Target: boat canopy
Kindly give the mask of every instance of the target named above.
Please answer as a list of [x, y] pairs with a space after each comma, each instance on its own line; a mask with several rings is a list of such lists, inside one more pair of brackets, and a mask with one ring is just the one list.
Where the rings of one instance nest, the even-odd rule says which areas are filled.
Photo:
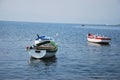
[[44, 36], [37, 36], [39, 37], [34, 40], [40, 40], [38, 39], [43, 40], [54, 40], [50, 37]]

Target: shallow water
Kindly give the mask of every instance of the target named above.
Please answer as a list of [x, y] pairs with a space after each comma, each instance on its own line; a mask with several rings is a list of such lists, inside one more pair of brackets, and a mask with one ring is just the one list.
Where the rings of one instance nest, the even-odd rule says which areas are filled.
[[[120, 78], [120, 47], [119, 49], [120, 41], [120, 36], [119, 38], [120, 32], [120, 26], [86, 26], [82, 27], [81, 25], [75, 24], [60, 24], [40, 23], [36, 23], [16, 22], [8, 22], [0, 21], [0, 80], [34, 80], [32, 79], [39, 80], [81, 80], [79, 79], [86, 80], [119, 80]], [[58, 45], [58, 50], [55, 57], [54, 57], [50, 59], [43, 60], [35, 59], [31, 59], [31, 58], [27, 52], [26, 53], [25, 47], [29, 45], [32, 45], [35, 38], [36, 38], [36, 34], [43, 35], [45, 35], [53, 37]], [[91, 43], [87, 42], [86, 37], [87, 33], [96, 33], [104, 35], [112, 38], [112, 40], [109, 45], [103, 45]]]

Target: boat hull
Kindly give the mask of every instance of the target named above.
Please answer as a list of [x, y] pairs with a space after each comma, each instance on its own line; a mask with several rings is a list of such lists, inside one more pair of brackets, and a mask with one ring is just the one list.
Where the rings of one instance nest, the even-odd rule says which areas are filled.
[[110, 40], [106, 40], [98, 39], [92, 39], [88, 38], [86, 39], [90, 42], [103, 44], [109, 44]]

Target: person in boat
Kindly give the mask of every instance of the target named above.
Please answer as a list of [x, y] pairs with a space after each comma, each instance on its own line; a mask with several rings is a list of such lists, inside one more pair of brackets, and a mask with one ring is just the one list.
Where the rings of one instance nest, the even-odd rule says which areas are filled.
[[89, 34], [88, 32], [88, 36], [91, 36], [90, 32]]
[[90, 36], [90, 33], [88, 33], [88, 36]]

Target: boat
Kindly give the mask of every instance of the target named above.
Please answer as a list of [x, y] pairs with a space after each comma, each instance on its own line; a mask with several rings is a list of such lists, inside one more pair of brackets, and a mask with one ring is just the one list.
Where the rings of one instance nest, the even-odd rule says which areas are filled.
[[98, 35], [94, 34], [88, 33], [87, 38], [88, 41], [90, 42], [102, 44], [110, 44], [108, 43], [112, 40], [111, 39], [110, 37], [106, 37], [101, 35], [96, 34]]
[[34, 45], [30, 46], [27, 46], [26, 49], [31, 57], [36, 58], [41, 58], [39, 59], [45, 58], [49, 58], [55, 56], [56, 52], [58, 49], [58, 47], [54, 40], [55, 39], [50, 38], [52, 37], [42, 36], [38, 36], [38, 37], [36, 40], [35, 38]]

